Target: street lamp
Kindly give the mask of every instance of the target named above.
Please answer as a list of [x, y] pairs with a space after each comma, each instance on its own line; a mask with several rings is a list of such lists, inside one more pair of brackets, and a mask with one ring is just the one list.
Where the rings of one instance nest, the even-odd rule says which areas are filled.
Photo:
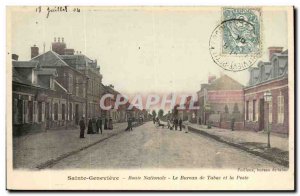
[[[268, 91], [264, 93], [264, 101], [268, 103], [270, 106], [270, 104], [272, 101], [272, 95], [270, 91]], [[272, 147], [270, 145], [270, 137], [271, 129], [271, 125], [269, 121], [269, 117], [268, 119], [267, 127], [268, 141], [267, 146], [268, 148]]]

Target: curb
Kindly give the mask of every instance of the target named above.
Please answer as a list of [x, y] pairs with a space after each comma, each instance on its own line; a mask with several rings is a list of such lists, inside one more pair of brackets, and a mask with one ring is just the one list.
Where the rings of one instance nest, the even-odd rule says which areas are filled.
[[[116, 133], [114, 133], [106, 137], [101, 139], [86, 146], [82, 147], [78, 149], [61, 155], [54, 159], [49, 160], [36, 166], [35, 168], [39, 169], [39, 170], [53, 167], [56, 164], [60, 161], [68, 157], [78, 153], [97, 144], [101, 142], [119, 134], [124, 133], [123, 129]], [[137, 124], [133, 127], [137, 127], [143, 125], [144, 123], [140, 124]]]
[[286, 167], [289, 167], [289, 161], [282, 159], [280, 159], [265, 153], [256, 151], [246, 147], [241, 144], [237, 143], [230, 142], [226, 140], [221, 137], [211, 134], [208, 133], [202, 130], [194, 128], [190, 126], [185, 125], [184, 127], [187, 127], [188, 130], [192, 132], [200, 134], [213, 139], [219, 142], [221, 142], [234, 147], [238, 148], [242, 150], [260, 157], [270, 161]]

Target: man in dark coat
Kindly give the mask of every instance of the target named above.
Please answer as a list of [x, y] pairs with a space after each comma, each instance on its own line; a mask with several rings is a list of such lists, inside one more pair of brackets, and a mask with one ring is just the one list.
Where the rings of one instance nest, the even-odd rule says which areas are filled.
[[104, 125], [104, 130], [107, 130], [108, 128], [108, 122], [107, 118], [105, 118]]
[[131, 118], [128, 118], [127, 122], [128, 124], [127, 129], [126, 127], [125, 131], [129, 131], [132, 130], [132, 122]]
[[176, 118], [175, 117], [174, 122], [175, 130], [177, 130], [178, 124], [178, 119]]
[[97, 123], [96, 118], [92, 118], [92, 126], [93, 134], [97, 133]]
[[85, 124], [83, 116], [79, 122], [80, 130], [80, 138], [84, 138]]
[[93, 128], [92, 121], [93, 120], [89, 119], [88, 124], [88, 129], [87, 134], [93, 134]]
[[97, 133], [99, 133], [99, 128], [100, 130], [102, 135], [102, 121], [101, 117], [98, 117], [97, 122]]
[[113, 122], [111, 117], [108, 122], [108, 128], [109, 130], [113, 130]]
[[181, 132], [182, 130], [182, 119], [180, 117], [179, 122], [179, 126]]

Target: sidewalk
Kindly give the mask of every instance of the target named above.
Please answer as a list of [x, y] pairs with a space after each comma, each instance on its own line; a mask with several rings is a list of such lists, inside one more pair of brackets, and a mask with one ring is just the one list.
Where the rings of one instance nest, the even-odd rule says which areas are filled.
[[253, 154], [285, 166], [288, 167], [289, 160], [288, 151], [288, 144], [289, 146], [288, 138], [277, 135], [271, 135], [270, 140], [271, 148], [267, 148], [267, 134], [262, 132], [241, 131], [233, 131], [226, 129], [224, 129], [213, 127], [211, 129], [207, 129], [207, 126], [195, 124], [188, 123], [184, 123], [188, 128], [188, 130], [194, 132], [207, 136], [220, 142], [222, 142], [241, 149]]
[[51, 130], [34, 134], [30, 134], [18, 137], [13, 138], [13, 163], [14, 168], [35, 169], [40, 169], [45, 168], [50, 165], [65, 157], [80, 151], [99, 142], [115, 135], [119, 133], [124, 131], [127, 126], [127, 122], [123, 123], [116, 123], [113, 130], [103, 130], [103, 134], [86, 134], [87, 130], [85, 132], [85, 138], [80, 140], [79, 135], [79, 129], [65, 130]]

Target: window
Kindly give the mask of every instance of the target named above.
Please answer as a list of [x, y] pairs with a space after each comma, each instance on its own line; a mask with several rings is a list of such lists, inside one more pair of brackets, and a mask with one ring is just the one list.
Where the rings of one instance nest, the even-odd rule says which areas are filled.
[[33, 101], [28, 101], [28, 122], [33, 122]]
[[249, 101], [246, 101], [246, 120], [249, 120]]
[[76, 96], [79, 96], [79, 92], [80, 78], [78, 77], [76, 77], [76, 86], [75, 84], [76, 88], [75, 86], [75, 92]]
[[272, 123], [272, 109], [273, 111], [272, 106], [272, 101], [270, 101], [269, 104], [269, 112], [268, 110], [269, 114], [268, 118], [269, 116], [269, 123]]
[[273, 68], [274, 66], [273, 75], [275, 77], [279, 76], [278, 75], [278, 70], [279, 68], [278, 61], [276, 58], [273, 62]]
[[256, 100], [253, 100], [253, 121], [256, 121]]
[[281, 95], [281, 91], [280, 94], [277, 98], [278, 112], [277, 110], [278, 116], [277, 122], [279, 123], [283, 123], [284, 121], [284, 98], [282, 94]]
[[62, 120], [65, 120], [65, 104], [62, 104]]
[[38, 102], [38, 122], [42, 122], [42, 102]]
[[69, 103], [69, 120], [73, 120], [73, 114], [72, 107], [72, 103]]
[[58, 103], [55, 103], [54, 106], [54, 120], [58, 120]]
[[252, 121], [253, 119], [253, 102], [251, 101], [250, 103], [248, 100], [249, 104], [249, 114], [248, 118], [249, 116], [249, 121]]
[[69, 77], [68, 86], [69, 84], [68, 89], [71, 94], [73, 91], [73, 77], [70, 73]]
[[86, 88], [84, 87], [82, 88], [83, 90], [82, 94], [85, 99], [86, 95]]
[[28, 100], [24, 100], [24, 122], [27, 123], [28, 123]]

